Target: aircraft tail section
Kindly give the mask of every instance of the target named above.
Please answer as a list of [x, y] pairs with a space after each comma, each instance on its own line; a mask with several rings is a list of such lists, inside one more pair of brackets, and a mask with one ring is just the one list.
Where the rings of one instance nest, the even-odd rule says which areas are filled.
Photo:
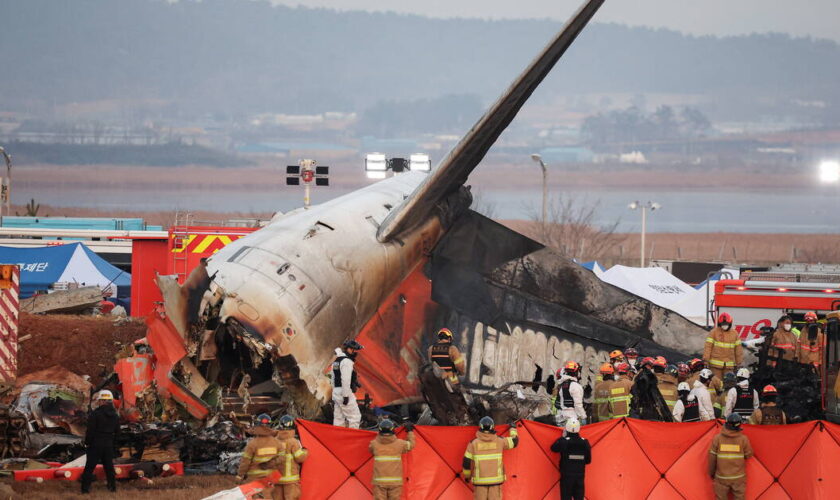
[[572, 17], [558, 34], [519, 76], [507, 90], [479, 120], [448, 155], [428, 176], [413, 194], [392, 211], [380, 226], [376, 237], [382, 242], [387, 242], [413, 227], [426, 218], [433, 208], [449, 194], [465, 183], [470, 173], [484, 157], [489, 149], [514, 118], [531, 95], [589, 22], [605, 0], [588, 0]]

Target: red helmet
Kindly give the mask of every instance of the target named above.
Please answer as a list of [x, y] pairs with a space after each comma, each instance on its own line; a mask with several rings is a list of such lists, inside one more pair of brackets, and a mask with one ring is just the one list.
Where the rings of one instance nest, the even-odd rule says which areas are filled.
[[618, 374], [625, 374], [629, 373], [630, 368], [629, 364], [625, 362], [622, 362], [617, 364], [615, 368]]
[[816, 313], [812, 311], [810, 311], [805, 313], [804, 318], [806, 322], [816, 322], [818, 318]]
[[667, 359], [662, 356], [657, 356], [654, 360], [652, 365], [657, 366], [665, 368], [667, 365]]
[[642, 367], [647, 366], [653, 366], [655, 361], [654, 358], [650, 357], [646, 357], [642, 359], [641, 365]]
[[705, 367], [705, 364], [703, 360], [696, 358], [689, 360], [688, 365], [691, 371], [694, 372], [701, 370]]
[[763, 388], [762, 392], [762, 396], [776, 396], [778, 393], [776, 388], [772, 385], [768, 385]]
[[624, 354], [625, 358], [636, 358], [639, 356], [638, 351], [634, 348], [630, 347], [632, 348], [629, 348], [625, 349]]
[[615, 371], [613, 367], [610, 363], [603, 363], [600, 368], [600, 373], [603, 375], [613, 375]]
[[609, 360], [613, 362], [617, 360], [625, 358], [624, 357], [624, 355], [621, 350], [614, 350], [609, 353]]
[[691, 371], [689, 365], [681, 362], [677, 364], [677, 368], [678, 376], [681, 377], [687, 378], [690, 374]]
[[719, 315], [718, 319], [717, 324], [720, 325], [724, 323], [732, 324], [733, 322], [732, 316], [728, 313], [724, 312]]

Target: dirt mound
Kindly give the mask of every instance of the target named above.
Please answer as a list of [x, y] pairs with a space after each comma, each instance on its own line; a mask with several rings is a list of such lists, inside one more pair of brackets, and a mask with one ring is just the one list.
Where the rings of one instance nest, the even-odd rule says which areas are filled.
[[25, 375], [57, 364], [79, 375], [90, 375], [92, 383], [96, 384], [113, 369], [114, 356], [124, 344], [145, 336], [146, 326], [143, 320], [132, 320], [117, 326], [114, 317], [106, 316], [102, 317], [63, 315], [33, 315], [22, 312], [20, 320], [19, 337], [32, 336], [19, 344], [18, 359], [19, 363], [18, 376]]

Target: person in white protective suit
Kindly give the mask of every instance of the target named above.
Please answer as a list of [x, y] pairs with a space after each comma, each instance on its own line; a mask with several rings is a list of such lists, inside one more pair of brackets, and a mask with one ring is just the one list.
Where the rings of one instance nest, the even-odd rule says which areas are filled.
[[353, 339], [344, 342], [342, 348], [336, 350], [336, 358], [332, 365], [332, 397], [334, 405], [334, 418], [332, 423], [336, 426], [347, 427], [356, 429], [360, 428], [361, 415], [355, 395], [355, 390], [361, 387], [357, 380], [357, 376], [354, 366], [354, 360], [363, 346]]

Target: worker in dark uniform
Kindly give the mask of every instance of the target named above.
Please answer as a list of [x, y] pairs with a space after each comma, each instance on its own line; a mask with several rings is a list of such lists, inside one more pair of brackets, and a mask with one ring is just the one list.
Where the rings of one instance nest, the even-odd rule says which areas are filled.
[[430, 361], [439, 368], [441, 372], [440, 376], [450, 393], [454, 392], [459, 388], [460, 384], [458, 376], [466, 374], [466, 363], [464, 358], [456, 346], [453, 345], [453, 334], [448, 328], [442, 328], [438, 333], [438, 341], [430, 347], [428, 353]]
[[560, 454], [559, 464], [561, 477], [560, 482], [561, 500], [584, 500], [585, 471], [586, 465], [591, 462], [591, 448], [589, 442], [579, 435], [580, 427], [579, 420], [571, 419], [566, 422], [565, 435], [554, 442], [551, 447], [551, 451]]
[[86, 449], [86, 463], [81, 479], [81, 493], [86, 494], [90, 492], [90, 487], [93, 480], [95, 467], [101, 463], [105, 473], [108, 491], [116, 492], [116, 476], [113, 463], [115, 438], [119, 428], [119, 417], [113, 405], [113, 394], [107, 390], [101, 390], [97, 396], [97, 407], [89, 414], [85, 439]]
[[768, 385], [763, 388], [761, 399], [761, 406], [753, 412], [749, 419], [749, 423], [755, 425], [783, 425], [788, 423], [784, 412], [777, 404], [777, 399], [778, 393], [776, 389], [773, 385]]

